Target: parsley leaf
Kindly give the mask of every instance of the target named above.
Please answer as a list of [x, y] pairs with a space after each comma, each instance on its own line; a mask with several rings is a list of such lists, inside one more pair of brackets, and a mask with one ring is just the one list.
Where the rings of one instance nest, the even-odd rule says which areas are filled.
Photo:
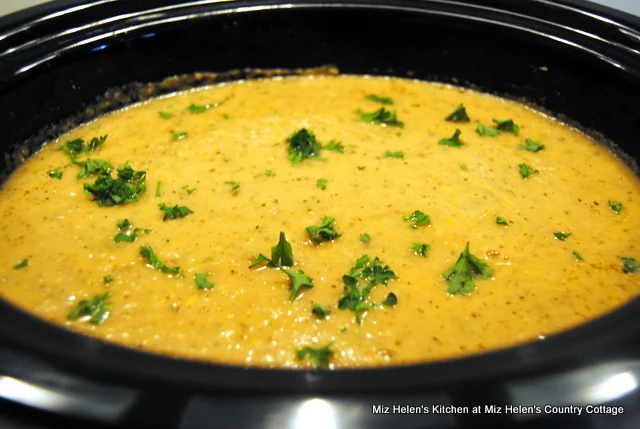
[[518, 165], [519, 171], [519, 173], [522, 178], [522, 179], [526, 179], [530, 176], [538, 173], [538, 170], [537, 170], [526, 164], [523, 163]]
[[157, 183], [156, 190], [156, 197], [161, 197], [162, 195], [163, 186], [163, 182], [162, 181], [158, 181]]
[[104, 173], [99, 176], [93, 184], [85, 183], [83, 188], [94, 196], [94, 201], [103, 206], [112, 206], [130, 203], [138, 201], [139, 195], [143, 193], [146, 189], [146, 172], [142, 171], [134, 171], [129, 164], [117, 168], [118, 179], [114, 179], [110, 173]]
[[618, 257], [623, 263], [623, 265], [622, 269], [624, 273], [631, 274], [635, 273], [639, 268], [640, 270], [640, 262], [636, 261], [635, 258], [629, 257]]
[[367, 113], [357, 109], [356, 113], [360, 116], [361, 121], [370, 123], [374, 124], [378, 124], [382, 126], [393, 126], [401, 128], [404, 127], [404, 123], [398, 120], [396, 111], [388, 111], [384, 108], [381, 108], [375, 112]]
[[342, 143], [338, 141], [332, 140], [325, 146], [325, 149], [341, 153], [344, 153], [344, 147]]
[[291, 289], [290, 300], [293, 301], [295, 300], [301, 288], [313, 288], [313, 280], [305, 274], [303, 270], [300, 269], [296, 271], [286, 269], [282, 268], [281, 270], [289, 276], [291, 280], [290, 287]]
[[319, 189], [324, 190], [326, 190], [327, 182], [327, 180], [322, 178], [321, 178], [317, 180], [316, 185]]
[[308, 356], [311, 360], [315, 367], [320, 368], [327, 368], [329, 365], [329, 359], [333, 356], [334, 352], [330, 348], [333, 343], [329, 343], [323, 347], [315, 348], [309, 347], [305, 347], [296, 351], [296, 356], [299, 360], [303, 360]]
[[279, 239], [278, 243], [271, 248], [271, 256], [270, 265], [271, 267], [282, 266], [286, 266], [290, 267], [294, 265], [293, 254], [291, 245], [286, 239], [284, 232], [280, 232]]
[[521, 149], [534, 153], [544, 149], [546, 147], [545, 146], [534, 140], [528, 138], [525, 140], [526, 144], [517, 146]]
[[383, 301], [383, 305], [388, 306], [394, 306], [396, 305], [398, 301], [397, 296], [393, 293], [389, 293], [385, 300]]
[[260, 253], [251, 264], [250, 266], [249, 264], [249, 269], [251, 269], [257, 266], [264, 264], [265, 262], [270, 263], [271, 261], [270, 259], [265, 256], [261, 253]]
[[404, 153], [400, 151], [394, 152], [387, 150], [384, 155], [384, 158], [395, 158], [404, 159]]
[[170, 119], [174, 116], [173, 115], [172, 113], [160, 111], [159, 114], [160, 117], [164, 119]]
[[614, 213], [618, 214], [622, 211], [623, 207], [623, 204], [620, 202], [612, 201], [608, 201], [609, 207]]
[[583, 258], [578, 252], [574, 251], [573, 250], [572, 255], [577, 261], [581, 261], [585, 260]]
[[27, 258], [28, 259], [24, 259], [13, 267], [15, 271], [16, 270], [21, 269], [27, 267], [29, 264], [29, 259]]
[[448, 138], [444, 138], [440, 139], [439, 143], [440, 145], [444, 145], [450, 147], [460, 147], [464, 145], [464, 142], [459, 139], [460, 134], [461, 136], [461, 132], [458, 128], [456, 130], [452, 137]]
[[121, 219], [117, 221], [117, 225], [121, 232], [120, 232], [113, 238], [116, 243], [124, 242], [128, 242], [130, 243], [135, 241], [138, 235], [142, 230], [139, 228], [135, 228], [133, 231], [129, 231], [133, 225], [130, 223], [128, 219]]
[[179, 132], [173, 132], [172, 137], [172, 141], [176, 141], [184, 139], [190, 136], [189, 135], [187, 132], [181, 131]]
[[366, 233], [365, 233], [360, 236], [360, 240], [362, 243], [366, 243], [370, 241], [371, 239], [371, 237]]
[[277, 175], [271, 170], [266, 170], [264, 173], [264, 175], [268, 177], [273, 177]]
[[365, 98], [371, 101], [376, 102], [380, 104], [386, 105], [390, 105], [394, 103], [393, 102], [392, 98], [388, 97], [380, 96], [372, 94], [368, 94]]
[[84, 178], [89, 177], [96, 174], [109, 174], [113, 166], [108, 162], [98, 159], [93, 160], [81, 161], [73, 161], [73, 163], [77, 165], [82, 167], [81, 171], [78, 174], [77, 178], [80, 179]]
[[342, 235], [338, 233], [334, 230], [334, 224], [335, 219], [331, 217], [324, 217], [324, 218], [321, 224], [307, 227], [306, 230], [310, 237], [313, 242], [317, 244], [335, 239]]
[[519, 135], [520, 127], [514, 123], [513, 120], [509, 119], [501, 120], [496, 119], [492, 119], [492, 120], [496, 125], [496, 129], [497, 129], [501, 131], [513, 133], [515, 136]]
[[498, 225], [503, 225], [507, 226], [508, 224], [507, 220], [503, 217], [499, 216], [497, 216], [495, 220], [495, 223]]
[[222, 105], [232, 98], [232, 96], [228, 96], [221, 101], [214, 103], [202, 105], [192, 104], [188, 107], [188, 110], [192, 113], [196, 114], [203, 113], [212, 108], [214, 108], [218, 107]]
[[71, 312], [67, 316], [69, 320], [76, 320], [83, 317], [88, 317], [88, 322], [92, 324], [103, 324], [109, 316], [110, 312], [110, 304], [109, 302], [110, 292], [106, 292], [105, 294], [95, 296], [90, 300], [81, 300]]
[[426, 259], [428, 250], [432, 247], [428, 244], [422, 243], [413, 243], [410, 248], [410, 249], [415, 255], [425, 257]]
[[552, 233], [554, 234], [555, 238], [561, 241], [564, 241], [572, 235], [572, 233], [556, 232]]
[[467, 114], [465, 107], [461, 103], [452, 113], [445, 117], [445, 121], [454, 122], [470, 122], [470, 119]]
[[408, 221], [413, 221], [413, 225], [410, 227], [416, 229], [419, 225], [424, 224], [430, 224], [430, 216], [418, 210], [417, 210], [412, 213], [412, 214], [407, 216], [403, 216], [403, 220]]
[[204, 290], [206, 289], [210, 289], [214, 287], [213, 283], [207, 281], [208, 274], [206, 273], [196, 273], [194, 277], [195, 282], [198, 287], [199, 288]]
[[55, 168], [55, 169], [48, 171], [47, 174], [50, 178], [54, 178], [59, 180], [62, 179], [63, 175], [64, 172], [59, 168]]
[[162, 202], [159, 206], [160, 210], [164, 212], [163, 221], [172, 220], [185, 217], [190, 214], [195, 213], [186, 206], [180, 206], [176, 205], [172, 207], [168, 206]]
[[178, 266], [171, 268], [166, 265], [159, 260], [150, 246], [141, 246], [140, 251], [140, 255], [147, 259], [150, 266], [165, 273], [170, 274], [180, 274], [180, 267]]
[[323, 146], [316, 140], [315, 134], [312, 131], [302, 128], [289, 136], [286, 141], [289, 143], [289, 147], [288, 151], [289, 155], [289, 159], [294, 165], [299, 163], [306, 159], [319, 157], [319, 152]]
[[85, 147], [83, 139], [77, 139], [66, 142], [59, 150], [64, 151], [69, 156], [71, 160], [75, 160], [78, 155], [85, 153], [93, 152], [99, 148], [107, 139], [107, 135], [97, 137], [93, 137]]
[[237, 194], [240, 188], [240, 184], [238, 182], [232, 181], [224, 181], [225, 184], [230, 186], [232, 194]]
[[479, 122], [476, 128], [476, 131], [479, 135], [493, 137], [499, 135], [499, 130], [495, 128], [493, 128]]
[[468, 294], [476, 288], [473, 278], [475, 276], [479, 276], [485, 280], [493, 274], [493, 270], [484, 262], [469, 252], [469, 244], [468, 242], [465, 249], [460, 255], [454, 266], [441, 274], [449, 282], [448, 293], [453, 294]]
[[103, 277], [103, 280], [106, 285], [107, 284], [113, 281], [114, 279], [113, 275], [107, 275]]
[[312, 313], [322, 319], [326, 318], [331, 312], [331, 310], [327, 307], [325, 307], [319, 304], [313, 304], [312, 307]]

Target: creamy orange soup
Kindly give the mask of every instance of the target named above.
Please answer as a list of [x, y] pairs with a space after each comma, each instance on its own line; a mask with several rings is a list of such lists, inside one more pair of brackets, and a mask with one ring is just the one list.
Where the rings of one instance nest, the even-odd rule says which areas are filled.
[[[0, 297], [48, 321], [88, 335], [133, 348], [189, 358], [242, 365], [276, 367], [360, 367], [405, 364], [449, 358], [541, 339], [607, 313], [636, 296], [640, 290], [635, 261], [640, 257], [640, 183], [633, 173], [607, 150], [579, 132], [522, 105], [470, 90], [410, 80], [348, 76], [316, 76], [230, 83], [160, 98], [103, 117], [49, 143], [20, 167], [4, 185], [0, 197], [0, 240], [8, 251], [0, 268]], [[147, 173], [130, 199], [108, 207], [95, 193], [95, 181], [118, 180], [117, 168], [125, 165]], [[103, 160], [113, 167], [92, 175], [87, 160]], [[295, 160], [297, 143], [311, 144], [311, 157]], [[335, 220], [313, 238], [306, 228], [320, 225], [326, 216]], [[364, 271], [351, 270], [363, 255], [370, 256]], [[277, 246], [281, 231], [292, 249]], [[281, 256], [271, 254], [272, 246], [285, 250]]]

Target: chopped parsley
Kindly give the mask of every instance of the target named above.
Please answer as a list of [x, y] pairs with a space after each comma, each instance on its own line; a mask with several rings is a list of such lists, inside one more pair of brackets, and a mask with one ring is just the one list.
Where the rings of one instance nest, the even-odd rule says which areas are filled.
[[333, 356], [334, 352], [330, 348], [333, 343], [329, 343], [323, 347], [315, 348], [309, 347], [305, 347], [296, 351], [296, 356], [299, 360], [303, 360], [307, 357], [309, 357], [316, 368], [327, 368], [329, 365], [329, 359]]
[[396, 305], [398, 301], [397, 296], [393, 293], [389, 293], [386, 298], [383, 302], [382, 304], [386, 306], [394, 306]]
[[623, 207], [623, 204], [620, 202], [612, 201], [608, 201], [609, 207], [614, 213], [618, 214], [622, 211]]
[[172, 268], [161, 262], [156, 256], [153, 250], [150, 246], [141, 246], [140, 251], [140, 255], [147, 259], [150, 266], [165, 273], [170, 274], [180, 274], [180, 267], [178, 266]]
[[232, 98], [232, 96], [228, 96], [219, 102], [215, 103], [208, 104], [202, 105], [192, 104], [188, 106], [188, 110], [192, 113], [196, 114], [203, 113], [212, 108], [215, 108], [220, 106], [227, 102], [228, 100]]
[[460, 140], [459, 136], [461, 135], [461, 131], [457, 128], [456, 130], [452, 137], [448, 138], [443, 138], [439, 140], [439, 145], [444, 145], [450, 147], [460, 147], [464, 145], [464, 142]]
[[497, 119], [491, 119], [496, 124], [496, 128], [500, 131], [507, 132], [511, 133], [517, 136], [520, 130], [519, 126], [514, 123], [512, 119], [499, 120]]
[[96, 174], [109, 174], [113, 166], [109, 162], [102, 160], [96, 159], [91, 160], [83, 161], [73, 161], [73, 163], [77, 165], [82, 167], [81, 171], [78, 174], [77, 178], [81, 179], [86, 178], [92, 176]]
[[196, 190], [195, 188], [189, 189], [189, 185], [184, 185], [183, 188], [189, 196], [190, 195], [197, 191]]
[[74, 140], [68, 141], [64, 144], [63, 144], [59, 150], [64, 151], [69, 156], [71, 160], [75, 160], [76, 157], [81, 154], [93, 152], [97, 150], [107, 139], [107, 135], [97, 137], [93, 137], [85, 147], [84, 140], [79, 138]]
[[21, 269], [27, 267], [29, 264], [29, 259], [27, 258], [28, 259], [24, 259], [13, 267], [15, 271], [16, 270]]
[[357, 260], [355, 266], [351, 269], [349, 274], [343, 276], [344, 289], [343, 290], [343, 295], [338, 302], [338, 308], [342, 310], [350, 310], [355, 312], [357, 324], [361, 323], [360, 317], [361, 313], [372, 308], [375, 305], [366, 302], [366, 298], [374, 287], [379, 284], [387, 285], [388, 281], [398, 278], [388, 265], [383, 266], [379, 258], [371, 259], [368, 255], [364, 255]]
[[366, 99], [380, 104], [387, 105], [391, 105], [394, 103], [393, 102], [392, 98], [388, 97], [380, 96], [372, 94], [370, 94], [365, 97]]
[[163, 182], [162, 181], [158, 181], [156, 187], [156, 197], [161, 197], [162, 195], [163, 186]]
[[410, 247], [410, 249], [415, 255], [425, 257], [426, 259], [428, 250], [432, 247], [428, 244], [422, 243], [413, 243]]
[[266, 170], [264, 173], [264, 175], [268, 177], [273, 177], [277, 175], [271, 170]]
[[639, 268], [640, 270], [640, 262], [636, 261], [635, 258], [629, 257], [620, 257], [617, 259], [620, 259], [623, 263], [622, 271], [627, 274], [631, 274], [635, 273]]
[[572, 235], [572, 233], [556, 232], [555, 232], [552, 234], [556, 237], [555, 238], [561, 241], [564, 241]]
[[325, 307], [319, 304], [313, 304], [312, 307], [312, 313], [322, 319], [326, 318], [331, 312], [331, 310], [327, 307]]
[[396, 111], [388, 111], [384, 108], [381, 108], [375, 112], [367, 113], [357, 109], [356, 113], [360, 116], [361, 121], [384, 126], [393, 126], [401, 128], [404, 127], [404, 123], [398, 120]]
[[176, 141], [184, 139], [190, 136], [189, 135], [187, 132], [181, 131], [179, 132], [172, 132], [172, 141]]
[[294, 263], [292, 248], [290, 244], [286, 239], [284, 232], [280, 232], [278, 243], [271, 248], [271, 259], [268, 258], [261, 253], [256, 258], [253, 263], [248, 267], [251, 268], [261, 265], [265, 262], [268, 262], [267, 266], [272, 268], [284, 266], [292, 267]]
[[109, 303], [110, 292], [107, 292], [101, 295], [99, 294], [95, 296], [90, 300], [81, 300], [72, 311], [68, 314], [67, 318], [70, 320], [75, 320], [86, 317], [88, 322], [92, 324], [103, 324], [109, 316], [110, 312], [110, 301]]
[[430, 216], [424, 213], [419, 210], [415, 210], [412, 214], [407, 216], [403, 216], [403, 220], [408, 221], [412, 221], [413, 223], [414, 224], [410, 227], [416, 229], [419, 225], [426, 224], [430, 224]]
[[467, 165], [463, 164], [460, 164], [459, 167], [461, 171], [467, 172], [468, 170], [468, 169]]
[[360, 236], [360, 241], [363, 243], [368, 243], [371, 239], [371, 237], [366, 233], [365, 233]]
[[392, 152], [388, 150], [387, 150], [384, 155], [384, 158], [395, 158], [404, 159], [404, 153], [400, 151]]
[[465, 107], [461, 103], [452, 113], [445, 117], [445, 121], [454, 122], [470, 122], [470, 119], [467, 114]]
[[358, 166], [358, 168], [357, 166], [358, 170], [362, 171], [363, 170], [367, 167], [365, 166]]
[[164, 119], [170, 119], [174, 116], [173, 115], [172, 113], [160, 111], [159, 114], [160, 117]]
[[94, 201], [103, 206], [112, 206], [130, 203], [138, 201], [139, 195], [143, 193], [146, 189], [146, 172], [142, 171], [135, 171], [129, 164], [117, 168], [118, 179], [114, 179], [110, 173], [102, 173], [93, 184], [85, 183], [83, 188], [94, 196]]
[[322, 178], [321, 178], [317, 180], [316, 185], [319, 189], [324, 190], [326, 190], [327, 184], [327, 180]]
[[324, 148], [328, 150], [337, 152], [342, 153], [344, 153], [344, 147], [342, 143], [338, 141], [332, 140], [324, 147]]
[[115, 243], [125, 242], [134, 242], [139, 234], [142, 230], [139, 228], [131, 229], [133, 225], [129, 221], [128, 219], [121, 219], [117, 221], [117, 225], [120, 231], [114, 238]]
[[294, 301], [299, 293], [301, 288], [313, 288], [313, 280], [309, 276], [305, 275], [304, 271], [300, 269], [296, 271], [281, 268], [281, 270], [287, 274], [291, 278], [290, 287], [291, 291], [290, 296], [290, 300]]
[[63, 175], [64, 172], [59, 168], [55, 168], [55, 169], [48, 171], [47, 174], [50, 178], [54, 178], [59, 180], [62, 179]]
[[204, 290], [213, 288], [214, 284], [210, 282], [207, 281], [208, 274], [206, 273], [196, 273], [194, 277], [195, 282], [198, 287], [199, 288]]
[[574, 251], [573, 250], [572, 255], [577, 261], [582, 261], [584, 260], [582, 256], [576, 251]]
[[227, 185], [228, 185], [232, 188], [230, 188], [231, 191], [234, 195], [237, 194], [240, 188], [240, 184], [238, 182], [232, 181], [227, 181], [223, 182]]
[[474, 277], [479, 276], [484, 279], [486, 279], [493, 275], [493, 270], [484, 262], [469, 252], [469, 241], [464, 250], [460, 255], [454, 266], [441, 274], [449, 282], [448, 293], [453, 294], [465, 294], [469, 293], [475, 289]]
[[106, 285], [107, 284], [113, 281], [114, 279], [113, 275], [107, 275], [103, 277], [103, 280]]
[[495, 224], [498, 225], [508, 225], [508, 224], [507, 220], [503, 217], [499, 216], [497, 216], [495, 220]]
[[317, 141], [314, 133], [306, 128], [302, 128], [289, 136], [286, 141], [289, 143], [288, 156], [289, 159], [294, 165], [299, 163], [306, 159], [314, 158], [318, 158], [322, 145]]
[[310, 237], [313, 242], [317, 244], [335, 239], [342, 235], [334, 230], [334, 224], [335, 219], [331, 217], [324, 217], [324, 218], [321, 224], [307, 227], [306, 230]]
[[499, 135], [499, 130], [497, 129], [478, 122], [476, 129], [476, 131], [479, 135], [493, 137]]
[[545, 146], [534, 140], [527, 138], [525, 141], [526, 145], [519, 145], [518, 147], [521, 149], [534, 153], [544, 149], [546, 147]]
[[159, 206], [160, 210], [164, 212], [163, 221], [172, 220], [185, 217], [190, 214], [195, 213], [186, 206], [180, 206], [176, 205], [172, 207], [168, 206], [162, 202]]
[[519, 173], [522, 178], [522, 179], [526, 179], [530, 176], [538, 173], [538, 170], [537, 170], [526, 164], [523, 163], [518, 165]]

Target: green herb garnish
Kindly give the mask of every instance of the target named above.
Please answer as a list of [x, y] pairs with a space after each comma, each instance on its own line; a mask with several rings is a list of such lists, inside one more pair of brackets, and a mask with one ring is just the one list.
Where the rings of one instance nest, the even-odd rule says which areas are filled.
[[188, 110], [192, 113], [196, 114], [203, 113], [212, 108], [215, 108], [220, 106], [227, 102], [228, 100], [232, 98], [232, 96], [228, 96], [219, 102], [208, 104], [203, 105], [191, 104], [188, 108]]
[[162, 195], [163, 186], [163, 182], [162, 181], [158, 181], [157, 183], [156, 190], [156, 197], [161, 197]]
[[388, 97], [373, 95], [375, 94], [371, 94], [364, 97], [367, 99], [374, 102], [385, 105], [391, 105], [394, 103], [393, 102], [392, 98]]
[[77, 178], [81, 179], [89, 177], [96, 174], [109, 174], [113, 166], [108, 162], [103, 160], [95, 159], [96, 160], [78, 161], [73, 161], [73, 163], [77, 165], [82, 167], [81, 171], [78, 174]]
[[544, 149], [546, 147], [545, 146], [534, 140], [527, 138], [525, 141], [526, 145], [519, 145], [518, 147], [521, 149], [534, 153]]
[[296, 271], [281, 268], [281, 270], [287, 274], [291, 278], [290, 287], [291, 291], [290, 296], [290, 300], [293, 301], [295, 300], [301, 288], [313, 288], [313, 280], [309, 276], [305, 275], [304, 271], [300, 269]]
[[153, 250], [150, 246], [141, 246], [140, 251], [140, 255], [148, 260], [148, 265], [152, 266], [153, 268], [162, 271], [163, 273], [179, 275], [180, 273], [180, 267], [178, 266], [171, 268], [166, 265], [159, 260], [156, 256]]
[[306, 230], [310, 237], [313, 242], [317, 244], [335, 239], [342, 235], [338, 233], [334, 230], [334, 224], [335, 219], [331, 217], [324, 217], [324, 218], [321, 224], [307, 227]]
[[159, 114], [160, 117], [164, 119], [170, 119], [174, 116], [173, 115], [172, 113], [160, 111]]
[[27, 267], [29, 264], [29, 259], [27, 258], [28, 259], [24, 259], [13, 267], [15, 271], [16, 270], [21, 269]]
[[289, 143], [289, 147], [288, 151], [289, 155], [289, 159], [294, 165], [299, 163], [306, 159], [314, 158], [318, 158], [322, 146], [316, 139], [315, 135], [312, 131], [302, 128], [289, 136], [286, 141]]
[[392, 152], [388, 150], [387, 150], [384, 155], [384, 158], [395, 158], [404, 159], [404, 153], [400, 151]]
[[448, 138], [444, 138], [439, 141], [439, 145], [444, 145], [450, 147], [460, 147], [464, 145], [464, 142], [460, 140], [459, 136], [461, 135], [461, 131], [457, 128], [456, 130], [452, 137]]
[[622, 211], [623, 207], [623, 205], [621, 202], [613, 201], [608, 201], [609, 207], [614, 213], [618, 214]]
[[99, 148], [107, 139], [107, 135], [97, 137], [93, 137], [85, 147], [83, 139], [77, 139], [69, 141], [62, 145], [59, 150], [63, 151], [73, 160], [80, 154], [93, 152]]
[[344, 153], [344, 147], [342, 143], [338, 141], [332, 140], [325, 146], [325, 149], [341, 153]]
[[361, 121], [370, 123], [377, 124], [384, 126], [393, 126], [401, 128], [404, 127], [404, 123], [398, 120], [396, 111], [388, 111], [384, 108], [381, 108], [375, 112], [367, 113], [357, 109], [356, 113], [360, 116]]
[[296, 351], [296, 356], [299, 360], [303, 360], [307, 357], [309, 357], [316, 368], [327, 368], [329, 365], [329, 359], [333, 356], [334, 352], [330, 348], [333, 343], [330, 343], [325, 346], [317, 348], [305, 347]]
[[476, 288], [473, 278], [476, 276], [486, 279], [493, 275], [493, 270], [484, 262], [469, 252], [469, 241], [465, 249], [460, 255], [454, 266], [441, 274], [449, 282], [448, 293], [453, 294], [468, 294]]
[[431, 248], [429, 244], [421, 243], [413, 243], [410, 247], [410, 249], [415, 255], [425, 257], [426, 259], [428, 250]]
[[319, 304], [313, 304], [312, 307], [312, 313], [322, 319], [326, 318], [331, 312], [331, 310], [327, 307], [325, 307]]
[[583, 258], [578, 252], [574, 251], [573, 250], [572, 255], [577, 261], [581, 261], [585, 260]]
[[62, 179], [64, 171], [63, 173], [60, 168], [56, 168], [54, 169], [47, 172], [47, 173], [50, 178], [54, 178], [59, 180]]
[[117, 168], [118, 179], [114, 179], [110, 173], [104, 173], [99, 176], [93, 184], [85, 183], [83, 188], [94, 196], [93, 200], [103, 206], [112, 206], [130, 203], [138, 201], [139, 195], [143, 193], [146, 189], [146, 172], [133, 170], [131, 166], [127, 164]]
[[324, 190], [326, 190], [327, 182], [327, 180], [322, 178], [321, 178], [317, 180], [316, 185], [319, 189]]
[[389, 293], [386, 298], [383, 302], [383, 305], [388, 306], [394, 306], [396, 305], [398, 301], [397, 296], [393, 293]]
[[403, 216], [403, 220], [408, 221], [413, 221], [413, 225], [411, 227], [415, 229], [416, 228], [420, 225], [425, 224], [430, 224], [430, 216], [418, 210], [417, 210], [412, 213], [412, 214], [407, 216]]
[[172, 207], [168, 206], [162, 202], [159, 206], [160, 210], [164, 212], [163, 221], [172, 220], [185, 217], [190, 214], [195, 213], [186, 206], [180, 206], [176, 205]]
[[234, 195], [237, 194], [240, 188], [240, 184], [238, 182], [232, 181], [226, 181], [224, 182], [227, 186], [228, 184], [231, 188], [231, 191]]
[[103, 280], [106, 285], [107, 284], [113, 281], [114, 279], [113, 275], [107, 275], [103, 277]]
[[635, 273], [639, 268], [640, 270], [640, 263], [633, 258], [631, 257], [618, 257], [623, 263], [622, 271], [627, 274], [631, 274]]
[[495, 220], [495, 223], [498, 225], [508, 225], [508, 224], [507, 220], [503, 217], [499, 216], [497, 216]]
[[172, 137], [172, 141], [176, 141], [184, 139], [190, 136], [189, 135], [187, 132], [186, 132], [183, 131], [179, 132], [173, 132]]
[[478, 123], [476, 129], [476, 131], [479, 135], [493, 137], [499, 135], [499, 130], [496, 129], [488, 126], [479, 122]]
[[360, 236], [360, 241], [363, 243], [368, 243], [371, 239], [371, 237], [366, 233], [365, 233]]
[[206, 273], [196, 273], [194, 277], [195, 282], [198, 287], [199, 288], [204, 290], [213, 288], [214, 284], [210, 282], [207, 281], [208, 274]]
[[117, 221], [117, 225], [120, 231], [114, 238], [115, 243], [126, 242], [130, 243], [135, 241], [138, 235], [142, 231], [140, 228], [136, 228], [131, 231], [132, 224], [130, 223], [128, 219], [122, 219]]
[[535, 169], [528, 165], [523, 163], [518, 165], [520, 177], [521, 175], [522, 179], [526, 179], [530, 176], [539, 172]]
[[284, 266], [290, 267], [294, 265], [293, 254], [291, 245], [286, 239], [284, 232], [280, 232], [278, 243], [271, 248], [271, 259], [268, 258], [260, 253], [249, 267], [250, 268], [261, 265], [265, 262], [268, 262], [267, 266], [274, 268]]
[[445, 117], [445, 121], [454, 122], [470, 122], [470, 119], [467, 114], [465, 107], [461, 103], [452, 113]]
[[556, 237], [555, 238], [561, 241], [564, 241], [572, 235], [572, 233], [556, 232], [555, 232], [552, 234]]
[[90, 300], [81, 300], [71, 312], [67, 316], [69, 320], [76, 320], [83, 317], [88, 317], [88, 322], [92, 324], [103, 324], [109, 316], [110, 312], [110, 304], [109, 302], [110, 292], [106, 292], [105, 294], [95, 296]]
[[520, 130], [519, 126], [514, 123], [513, 120], [509, 119], [501, 120], [496, 119], [492, 119], [492, 120], [496, 125], [496, 129], [497, 129], [504, 132], [508, 132], [512, 133], [517, 136], [518, 135]]
[[266, 170], [264, 173], [264, 175], [268, 177], [273, 177], [277, 175], [271, 170]]

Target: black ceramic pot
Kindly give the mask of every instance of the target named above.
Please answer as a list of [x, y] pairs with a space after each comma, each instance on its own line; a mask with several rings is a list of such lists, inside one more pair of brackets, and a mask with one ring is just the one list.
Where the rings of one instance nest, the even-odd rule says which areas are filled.
[[[248, 68], [295, 68], [335, 65], [344, 73], [391, 75], [453, 83], [527, 101], [586, 130], [603, 141], [612, 141], [632, 169], [640, 154], [640, 19], [578, 0], [461, 0], [393, 1], [389, 0], [303, 1], [242, 1], [228, 2], [171, 0], [89, 1], [61, 0], [0, 18], [0, 143], [7, 154], [1, 169], [7, 174], [45, 139], [63, 131], [67, 117], [90, 118], [97, 98], [112, 89], [136, 82], [158, 82], [167, 76]], [[577, 424], [585, 415], [521, 414], [473, 414], [373, 415], [373, 404], [455, 405], [459, 406], [559, 404], [576, 399], [585, 388], [593, 394], [581, 402], [623, 404], [627, 412], [621, 416], [599, 415], [605, 421], [640, 427], [640, 416], [632, 417], [640, 371], [640, 301], [636, 300], [600, 319], [541, 341], [479, 355], [425, 364], [379, 369], [327, 371], [264, 370], [209, 364], [154, 355], [107, 344], [43, 322], [0, 300], [0, 398], [61, 415], [60, 409], [2, 390], [3, 377], [54, 390], [85, 382], [93, 389], [120, 388], [120, 400], [133, 390], [136, 398], [109, 415], [68, 407], [63, 415], [110, 424], [134, 424], [162, 427], [270, 427], [260, 416], [294, 415], [310, 403], [334, 413], [337, 427], [385, 427], [393, 419], [405, 419], [399, 427], [469, 427], [483, 422], [497, 428], [519, 424]], [[101, 109], [114, 109], [145, 95], [130, 84], [125, 92], [112, 91], [100, 103]], [[610, 380], [608, 392], [592, 393], [593, 389]], [[324, 404], [309, 402], [310, 395], [321, 397]], [[348, 413], [360, 409], [360, 418]]]

